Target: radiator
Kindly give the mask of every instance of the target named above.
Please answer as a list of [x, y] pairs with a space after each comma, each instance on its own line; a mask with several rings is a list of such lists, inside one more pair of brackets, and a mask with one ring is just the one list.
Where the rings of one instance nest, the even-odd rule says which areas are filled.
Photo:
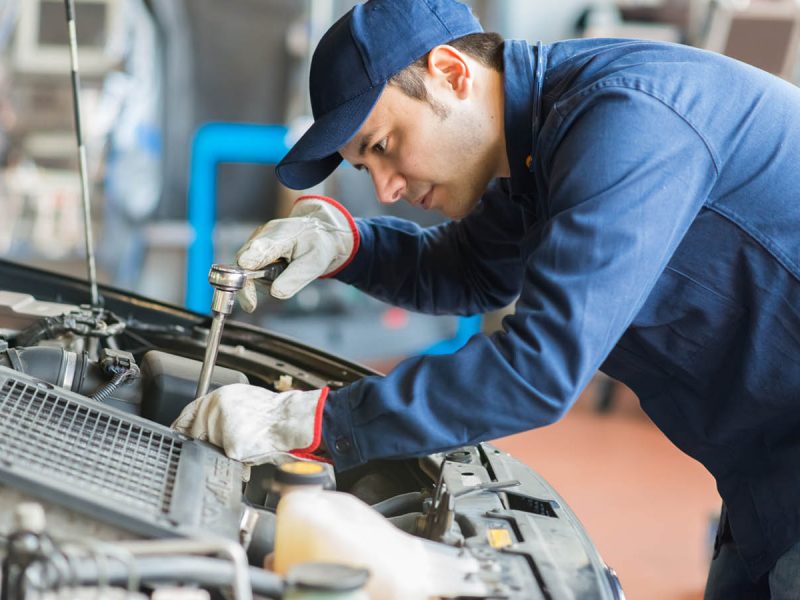
[[32, 496], [144, 537], [194, 536], [213, 534], [236, 540], [242, 511], [241, 488], [242, 467], [208, 444], [187, 438], [167, 428], [0, 366], [0, 482]]

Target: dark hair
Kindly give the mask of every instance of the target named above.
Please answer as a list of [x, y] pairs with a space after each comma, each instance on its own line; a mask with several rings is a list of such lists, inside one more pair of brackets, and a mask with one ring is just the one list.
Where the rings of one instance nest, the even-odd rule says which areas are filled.
[[[484, 66], [499, 72], [503, 72], [503, 37], [497, 33], [487, 32], [469, 34], [448, 42], [449, 45], [473, 58]], [[431, 103], [435, 111], [437, 108], [429, 99], [422, 75], [427, 71], [429, 53], [426, 54], [390, 78], [389, 83], [398, 87], [403, 93], [412, 98]]]

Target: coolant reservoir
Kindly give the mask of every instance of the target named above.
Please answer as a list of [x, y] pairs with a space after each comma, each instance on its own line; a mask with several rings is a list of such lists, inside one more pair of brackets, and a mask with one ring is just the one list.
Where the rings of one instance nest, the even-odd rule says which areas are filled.
[[415, 537], [398, 529], [368, 505], [351, 495], [339, 492], [316, 489], [297, 489], [283, 495], [277, 507], [276, 532], [273, 569], [284, 577], [293, 566], [308, 562], [338, 563], [369, 570], [370, 577], [365, 588], [371, 600], [426, 600], [430, 598], [487, 595], [486, 587], [475, 575], [478, 570], [477, 561], [455, 549]]

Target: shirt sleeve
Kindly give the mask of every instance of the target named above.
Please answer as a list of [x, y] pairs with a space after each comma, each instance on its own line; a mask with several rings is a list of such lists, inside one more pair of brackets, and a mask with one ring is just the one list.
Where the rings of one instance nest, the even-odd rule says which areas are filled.
[[415, 357], [403, 361], [385, 377], [367, 377], [331, 394], [325, 411], [323, 432], [338, 468], [348, 468], [373, 458], [415, 456], [498, 437], [552, 423], [569, 408], [636, 315], [711, 190], [717, 174], [714, 161], [700, 134], [674, 110], [644, 93], [632, 90], [607, 88], [562, 119], [550, 151], [543, 150], [543, 170], [549, 190], [544, 224], [531, 232], [530, 247], [524, 262], [524, 283], [515, 314], [505, 319], [501, 333], [474, 336], [462, 349], [451, 355]]
[[524, 231], [520, 206], [510, 200], [508, 192], [501, 183], [495, 182], [484, 195], [476, 210], [460, 221], [424, 228], [410, 221], [392, 217], [380, 217], [356, 220], [361, 240], [355, 259], [335, 277], [383, 301], [415, 311], [436, 314], [477, 314], [506, 306], [519, 295], [522, 277], [519, 242]]

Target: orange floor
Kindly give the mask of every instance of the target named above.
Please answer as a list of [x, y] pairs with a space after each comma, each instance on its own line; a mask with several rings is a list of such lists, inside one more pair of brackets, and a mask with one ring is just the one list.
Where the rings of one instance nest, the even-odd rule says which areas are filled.
[[628, 390], [620, 390], [610, 414], [597, 414], [587, 392], [562, 421], [552, 426], [496, 440], [497, 446], [529, 465], [547, 479], [564, 498], [585, 526], [607, 564], [617, 571], [628, 600], [701, 600], [709, 558], [709, 532], [711, 520], [718, 514], [720, 501], [711, 477], [700, 464], [680, 452], [664, 437], [642, 412], [635, 397]]

